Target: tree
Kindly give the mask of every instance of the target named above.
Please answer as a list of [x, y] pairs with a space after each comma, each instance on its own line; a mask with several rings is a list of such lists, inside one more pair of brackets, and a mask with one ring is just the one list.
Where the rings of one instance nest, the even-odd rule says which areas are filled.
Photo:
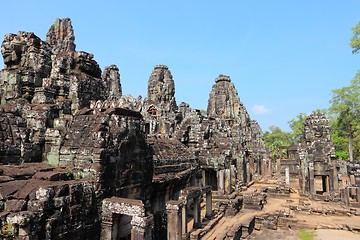
[[341, 160], [347, 160], [349, 157], [349, 152], [347, 148], [348, 142], [347, 137], [341, 136], [337, 133], [335, 129], [333, 128], [332, 140], [333, 144], [334, 144], [336, 157]]
[[360, 22], [353, 28], [352, 29], [352, 30], [354, 34], [351, 38], [350, 45], [353, 49], [352, 51], [354, 54], [359, 52], [360, 50]]
[[360, 71], [356, 76], [351, 82], [350, 86], [346, 86], [342, 88], [338, 89], [332, 91], [333, 95], [331, 101], [330, 99], [331, 106], [329, 110], [334, 116], [336, 120], [335, 128], [339, 136], [346, 136], [348, 139], [348, 146], [349, 158], [351, 162], [354, 158], [353, 141], [356, 136], [357, 132], [360, 128]]
[[304, 113], [299, 113], [296, 118], [293, 119], [288, 122], [289, 126], [290, 127], [292, 131], [291, 136], [292, 134], [292, 138], [293, 144], [300, 143], [302, 136], [302, 132], [304, 123], [307, 117], [308, 116]]
[[272, 151], [272, 157], [276, 159], [282, 157], [282, 151], [281, 147], [286, 146], [291, 146], [292, 144], [292, 138], [290, 133], [282, 131], [280, 127], [275, 126], [271, 126], [269, 127], [270, 131], [265, 131], [264, 135], [264, 139], [266, 147]]

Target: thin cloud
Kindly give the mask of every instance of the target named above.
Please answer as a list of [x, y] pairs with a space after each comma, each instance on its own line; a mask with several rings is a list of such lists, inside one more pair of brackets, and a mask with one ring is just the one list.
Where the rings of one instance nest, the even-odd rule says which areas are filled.
[[264, 105], [255, 105], [252, 107], [252, 111], [256, 114], [264, 114], [271, 113], [271, 110], [269, 109]]

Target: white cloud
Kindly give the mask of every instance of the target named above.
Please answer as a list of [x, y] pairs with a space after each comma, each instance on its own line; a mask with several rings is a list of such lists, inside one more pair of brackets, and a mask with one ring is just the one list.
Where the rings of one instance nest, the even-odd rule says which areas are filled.
[[252, 111], [256, 114], [264, 114], [271, 113], [271, 110], [266, 107], [267, 106], [261, 105], [255, 105], [252, 107]]

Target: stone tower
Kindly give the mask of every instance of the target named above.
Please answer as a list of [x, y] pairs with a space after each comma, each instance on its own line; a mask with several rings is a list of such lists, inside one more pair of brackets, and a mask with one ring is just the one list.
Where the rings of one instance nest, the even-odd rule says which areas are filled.
[[175, 92], [175, 86], [173, 78], [170, 71], [167, 66], [163, 65], [156, 65], [153, 70], [148, 81], [148, 100], [149, 104], [153, 104], [160, 105], [164, 108], [163, 110], [167, 112], [172, 111], [176, 109]]
[[122, 94], [122, 89], [120, 81], [120, 76], [118, 67], [115, 65], [110, 65], [112, 66], [105, 67], [105, 68], [102, 75], [102, 79], [107, 88], [104, 88], [108, 91], [107, 96], [108, 94], [108, 100], [117, 100], [121, 98]]
[[147, 121], [146, 132], [152, 134], [165, 134], [171, 136], [174, 132], [175, 127], [176, 123], [175, 120], [178, 113], [177, 111], [178, 109], [175, 98], [175, 86], [173, 78], [170, 71], [167, 66], [163, 65], [156, 65], [153, 70], [149, 78], [148, 83], [148, 95], [144, 102], [142, 113]]
[[332, 191], [337, 191], [339, 186], [338, 181], [335, 156], [334, 147], [331, 141], [331, 130], [328, 118], [327, 120], [323, 114], [312, 114], [306, 118], [303, 128], [303, 137], [298, 149], [299, 167], [300, 174], [299, 175], [300, 191], [304, 194], [314, 195]]
[[75, 38], [73, 29], [70, 18], [66, 18], [64, 19], [56, 19], [55, 23], [51, 26], [46, 36], [46, 42], [48, 42], [53, 48], [53, 52], [56, 53], [60, 51], [64, 51], [71, 52], [75, 51], [76, 46], [75, 43]]
[[240, 114], [240, 109], [241, 103], [234, 85], [231, 81], [230, 77], [222, 74], [215, 79], [215, 83], [212, 88], [212, 90], [209, 96], [207, 112], [208, 116], [211, 117], [225, 119], [233, 119], [237, 118]]

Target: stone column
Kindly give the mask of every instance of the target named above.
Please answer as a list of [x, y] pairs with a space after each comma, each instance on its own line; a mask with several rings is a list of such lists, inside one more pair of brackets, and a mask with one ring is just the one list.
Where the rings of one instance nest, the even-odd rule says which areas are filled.
[[250, 169], [250, 165], [248, 161], [246, 164], [246, 173], [247, 177], [246, 175], [246, 180], [245, 184], [247, 185], [251, 182], [249, 181], [252, 181]]
[[359, 202], [360, 202], [360, 187], [357, 187], [356, 190], [356, 201]]
[[280, 159], [276, 159], [276, 174], [278, 178], [281, 176], [281, 160]]
[[315, 193], [315, 186], [314, 171], [314, 165], [311, 161], [309, 164], [309, 189], [310, 195], [314, 195]]
[[348, 188], [342, 188], [341, 190], [340, 188], [340, 193], [341, 199], [345, 204], [347, 207], [349, 204], [349, 192]]
[[325, 184], [325, 189], [327, 193], [330, 192], [330, 187], [329, 176], [326, 176], [325, 178], [325, 182], [326, 186]]
[[112, 214], [110, 213], [108, 214], [102, 213], [101, 230], [100, 240], [112, 240], [112, 229], [113, 223]]
[[349, 191], [350, 195], [351, 198], [355, 198], [356, 196], [356, 188], [358, 187], [349, 187]]
[[208, 181], [207, 180], [208, 174], [207, 176], [206, 171], [204, 168], [202, 171], [202, 176], [201, 180], [202, 184], [201, 186], [206, 186], [206, 182], [210, 182]]
[[269, 160], [268, 164], [269, 162], [268, 167], [268, 176], [271, 177], [272, 177], [272, 160], [273, 159], [269, 158]]
[[209, 191], [207, 192], [206, 193], [206, 217], [211, 217], [212, 215], [212, 193], [213, 192]]
[[231, 194], [232, 190], [231, 185], [231, 171], [230, 169], [226, 169], [224, 170], [225, 174], [225, 194]]
[[201, 222], [201, 211], [200, 200], [201, 196], [199, 197], [194, 197], [194, 212], [193, 217], [194, 215], [194, 224], [193, 228], [198, 228], [200, 226]]
[[222, 193], [226, 192], [223, 190], [225, 190], [224, 175], [224, 170], [218, 170], [217, 174], [218, 178], [218, 191]]
[[345, 190], [344, 198], [345, 202], [345, 205], [349, 206], [350, 202], [349, 192], [349, 188], [345, 188], [344, 190]]
[[286, 167], [285, 170], [285, 183], [287, 187], [290, 187], [290, 178], [289, 167]]
[[131, 234], [131, 240], [152, 240], [153, 224], [153, 216], [151, 215], [149, 216], [143, 217], [133, 216], [131, 222], [132, 227]]
[[358, 174], [359, 175], [355, 175], [355, 184], [359, 186], [360, 186], [360, 175]]
[[187, 239], [187, 206], [185, 203], [184, 206], [182, 208], [182, 237], [183, 239]]
[[182, 238], [182, 225], [183, 221], [182, 214], [182, 210], [183, 206], [181, 201], [178, 201], [172, 200], [167, 202], [166, 206], [167, 212], [167, 239], [181, 240]]
[[234, 189], [236, 190], [238, 189], [237, 184], [236, 166], [234, 165], [230, 165], [230, 169], [231, 181], [231, 193]]
[[282, 184], [281, 168], [281, 161], [282, 160], [278, 159], [276, 161], [276, 170], [277, 184], [280, 184], [278, 185]]
[[355, 176], [353, 175], [351, 175], [349, 176], [350, 180], [350, 184], [351, 186], [355, 186], [356, 184], [355, 180]]

